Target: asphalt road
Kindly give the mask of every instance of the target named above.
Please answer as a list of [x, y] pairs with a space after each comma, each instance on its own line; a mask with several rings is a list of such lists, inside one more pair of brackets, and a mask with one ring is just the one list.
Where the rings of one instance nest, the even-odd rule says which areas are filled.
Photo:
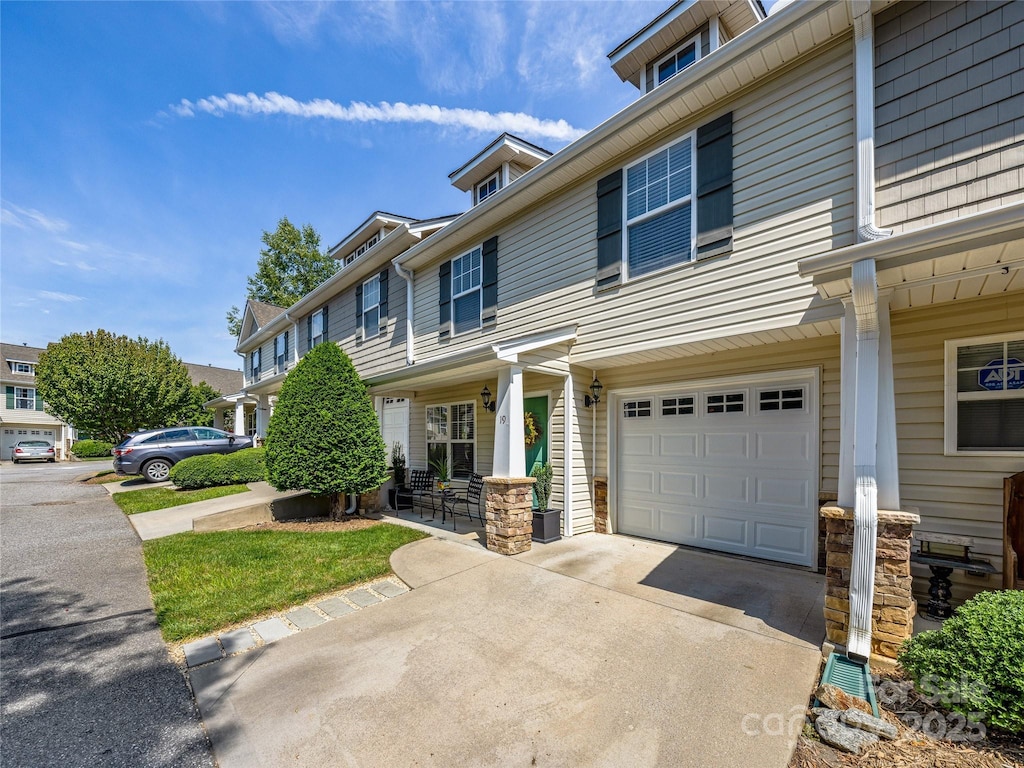
[[170, 660], [156, 624], [138, 537], [102, 487], [79, 484], [74, 478], [106, 466], [100, 462], [70, 464], [0, 465], [0, 766], [104, 766], [114, 767], [215, 766], [214, 759], [184, 676]]

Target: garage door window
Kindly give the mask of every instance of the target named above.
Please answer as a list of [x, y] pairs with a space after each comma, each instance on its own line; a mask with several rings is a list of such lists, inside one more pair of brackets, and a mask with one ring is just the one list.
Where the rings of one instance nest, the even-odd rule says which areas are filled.
[[623, 414], [624, 418], [649, 418], [652, 414], [652, 402], [649, 398], [644, 400], [631, 400], [623, 402]]
[[977, 452], [1024, 453], [1024, 336], [1017, 334], [951, 341], [946, 343], [946, 452]]
[[761, 412], [766, 412], [792, 410], [803, 410], [805, 397], [803, 388], [795, 389], [776, 389], [760, 391], [758, 407]]
[[669, 417], [674, 416], [692, 416], [695, 412], [695, 397], [691, 395], [689, 396], [667, 397], [661, 398], [661, 415]]
[[733, 393], [727, 393], [711, 394], [707, 395], [707, 414], [734, 413], [743, 413], [745, 410], [745, 393], [741, 392], [735, 392]]

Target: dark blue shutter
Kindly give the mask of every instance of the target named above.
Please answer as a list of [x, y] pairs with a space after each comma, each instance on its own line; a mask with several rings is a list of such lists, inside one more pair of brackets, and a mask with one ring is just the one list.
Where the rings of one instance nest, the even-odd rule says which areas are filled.
[[618, 170], [597, 182], [597, 266], [596, 282], [599, 288], [613, 286], [621, 281], [622, 242], [622, 170]]
[[8, 410], [13, 410], [15, 406], [15, 391], [13, 386], [6, 386], [6, 406]]
[[307, 353], [312, 347], [312, 313], [307, 318]]
[[481, 325], [485, 327], [496, 323], [497, 315], [497, 272], [498, 238], [494, 236], [485, 241], [482, 246], [482, 302]]
[[730, 253], [733, 248], [733, 161], [732, 114], [728, 113], [699, 128], [696, 135], [697, 155], [697, 178], [696, 201], [697, 227], [697, 258], [705, 258]]
[[286, 330], [284, 333], [284, 364], [287, 365], [289, 352], [289, 331]]
[[328, 312], [328, 307], [326, 303], [322, 309], [323, 338], [324, 341], [327, 341], [329, 337]]
[[363, 331], [363, 322], [362, 318], [363, 314], [363, 284], [356, 285], [356, 339], [360, 339], [364, 338], [365, 334]]
[[450, 337], [451, 329], [451, 260], [440, 264], [439, 275], [439, 339], [446, 340]]
[[381, 333], [385, 333], [387, 328], [388, 306], [388, 269], [380, 271], [379, 278], [379, 326]]

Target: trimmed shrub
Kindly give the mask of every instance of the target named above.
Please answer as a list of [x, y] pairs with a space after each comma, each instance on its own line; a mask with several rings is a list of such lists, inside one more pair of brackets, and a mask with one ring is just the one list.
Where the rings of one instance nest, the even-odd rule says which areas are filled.
[[71, 451], [76, 457], [83, 458], [110, 457], [112, 454], [113, 444], [103, 441], [87, 439], [75, 442], [72, 446]]
[[918, 689], [945, 705], [976, 720], [982, 719], [994, 727], [1013, 733], [1024, 733], [1024, 591], [1007, 590], [981, 593], [959, 607], [939, 630], [921, 633], [904, 644], [897, 660], [914, 680]]
[[218, 454], [199, 455], [182, 460], [171, 468], [170, 478], [173, 484], [182, 489], [195, 489], [260, 481], [266, 480], [265, 458], [265, 448], [251, 448], [224, 455]]

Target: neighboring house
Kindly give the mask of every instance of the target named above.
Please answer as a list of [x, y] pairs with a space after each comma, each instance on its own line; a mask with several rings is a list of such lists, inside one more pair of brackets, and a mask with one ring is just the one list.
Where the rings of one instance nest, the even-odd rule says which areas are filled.
[[[819, 565], [819, 502], [832, 499], [853, 507], [856, 490], [854, 446], [877, 445], [877, 503], [881, 509], [920, 508], [921, 530], [973, 536], [977, 553], [1002, 568], [1002, 479], [1024, 467], [1024, 2], [794, 2], [765, 18], [759, 2], [682, 0], [608, 54], [617, 75], [640, 90], [637, 101], [553, 156], [505, 134], [451, 176], [474, 200], [469, 212], [438, 222], [429, 239], [408, 220], [377, 214], [331, 252], [344, 259], [375, 230], [381, 238], [297, 305], [262, 323], [250, 312], [236, 350], [247, 356], [245, 394], [266, 409], [287, 368], [317, 341], [336, 341], [349, 353], [377, 401], [387, 441], [404, 436], [410, 467], [425, 467], [430, 453], [448, 455], [457, 475], [524, 476], [536, 461], [551, 461], [555, 469], [552, 505], [564, 509], [564, 535], [597, 530], [641, 536], [810, 567]], [[957, 573], [955, 600], [1002, 581]], [[524, 411], [541, 427], [540, 443], [524, 451]], [[275, 337], [296, 336], [282, 366], [271, 362]], [[495, 413], [482, 408], [485, 387], [498, 407]]]
[[[13, 445], [23, 439], [44, 439], [54, 444], [58, 451], [58, 458], [64, 460], [69, 457], [71, 445], [80, 437], [74, 427], [45, 412], [43, 400], [38, 396], [35, 387], [35, 367], [40, 355], [46, 349], [19, 345], [0, 343], [0, 353], [3, 357], [0, 380], [5, 396], [0, 414], [0, 458], [9, 461]], [[243, 380], [241, 371], [205, 365], [185, 363], [193, 384], [205, 382], [218, 392], [238, 392]]]
[[0, 415], [0, 460], [10, 460], [12, 447], [21, 440], [42, 439], [53, 444], [57, 450], [57, 459], [66, 459], [75, 435], [72, 427], [45, 412], [43, 400], [38, 396], [35, 386], [35, 365], [44, 349], [20, 345], [0, 343], [0, 353], [3, 359], [0, 369], [0, 382], [5, 394]]

